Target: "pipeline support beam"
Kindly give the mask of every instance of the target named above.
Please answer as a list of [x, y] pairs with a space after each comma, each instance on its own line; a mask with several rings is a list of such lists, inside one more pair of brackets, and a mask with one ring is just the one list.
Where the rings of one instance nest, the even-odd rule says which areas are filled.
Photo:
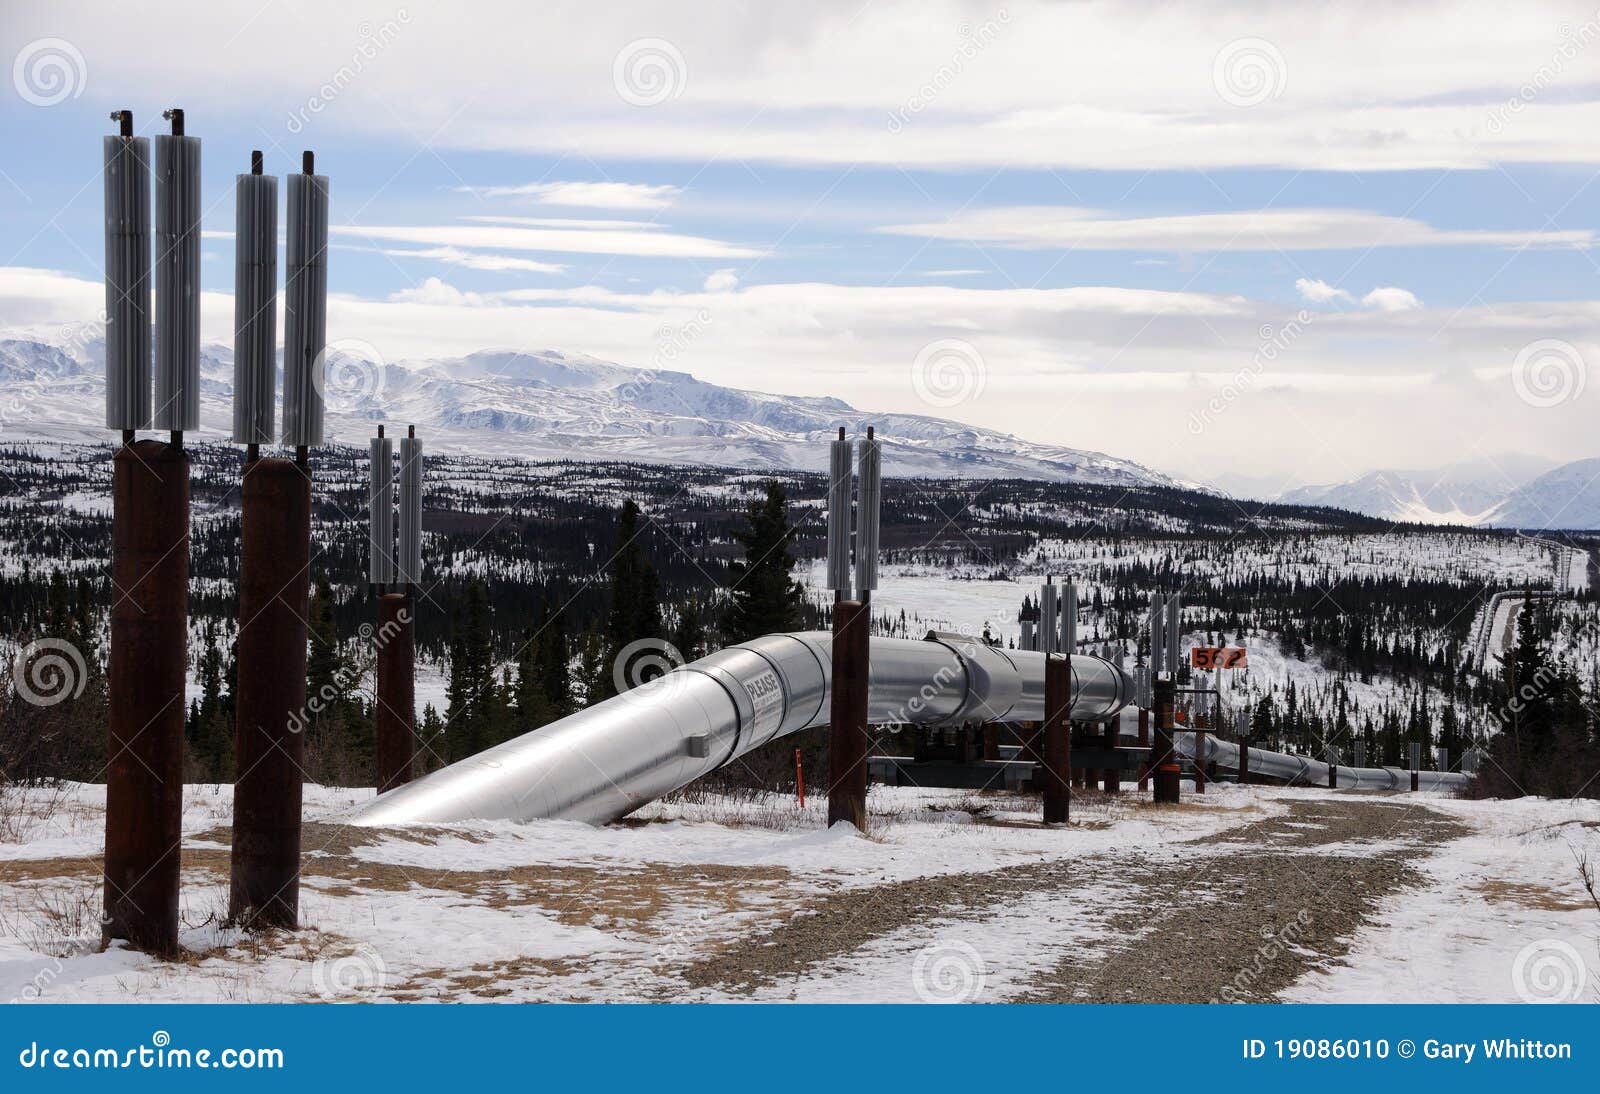
[[[236, 779], [229, 919], [248, 926], [292, 928], [297, 927], [304, 740], [304, 731], [313, 714], [306, 692], [311, 484], [307, 470], [290, 460], [263, 457], [248, 465], [243, 478], [236, 721]], [[314, 696], [319, 704], [333, 697]]]
[[863, 832], [867, 832], [868, 728], [870, 608], [860, 601], [844, 600], [834, 603], [829, 764], [829, 825], [845, 820]]
[[1043, 727], [1043, 821], [1047, 824], [1063, 824], [1069, 821], [1071, 790], [1071, 677], [1070, 656], [1050, 655], [1045, 662], [1045, 716]]
[[114, 458], [112, 588], [103, 938], [126, 940], [138, 948], [167, 956], [178, 950], [179, 879], [183, 786], [190, 491], [189, 458], [180, 447], [147, 439], [120, 447]]
[[414, 608], [412, 597], [402, 593], [389, 593], [378, 598], [379, 626], [374, 638], [376, 650], [375, 746], [379, 794], [412, 780], [415, 751]]

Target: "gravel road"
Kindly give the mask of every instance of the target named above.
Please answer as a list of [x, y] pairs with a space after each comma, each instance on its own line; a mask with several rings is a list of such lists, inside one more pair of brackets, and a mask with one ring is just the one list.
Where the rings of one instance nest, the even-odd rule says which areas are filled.
[[[687, 987], [741, 995], [825, 971], [872, 941], [929, 923], [929, 942], [953, 921], [993, 918], [1023, 898], [1046, 894], [1071, 904], [1073, 914], [1104, 928], [1116, 944], [1082, 948], [1063, 959], [1043, 955], [1019, 971], [1026, 987], [1008, 999], [1031, 1002], [1266, 1002], [1314, 966], [1339, 959], [1383, 897], [1422, 880], [1414, 865], [1435, 847], [1466, 832], [1458, 823], [1402, 797], [1336, 794], [1320, 800], [1290, 802], [1287, 815], [1243, 825], [1163, 852], [1098, 856], [934, 877], [818, 895], [792, 918], [760, 926], [675, 971]], [[1131, 898], [1107, 909], [1084, 890], [1111, 877], [1132, 888]]]

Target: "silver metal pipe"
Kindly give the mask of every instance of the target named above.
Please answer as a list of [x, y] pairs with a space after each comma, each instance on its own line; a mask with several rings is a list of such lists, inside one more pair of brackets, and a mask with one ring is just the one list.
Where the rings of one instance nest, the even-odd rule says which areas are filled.
[[[828, 631], [774, 634], [713, 653], [632, 690], [384, 794], [354, 812], [351, 823], [366, 826], [438, 823], [475, 819], [611, 821], [775, 739], [827, 722], [831, 679], [831, 635]], [[872, 637], [869, 707], [872, 722], [932, 725], [1043, 719], [1045, 655], [994, 648], [970, 636], [933, 632], [923, 641]], [[1132, 683], [1123, 671], [1098, 657], [1073, 657], [1073, 719], [1108, 721], [1132, 700]]]
[[[1252, 775], [1266, 775], [1296, 784], [1327, 787], [1328, 764], [1306, 757], [1267, 751], [1251, 747], [1249, 753], [1249, 768]], [[1410, 790], [1410, 772], [1400, 768], [1381, 767], [1375, 768], [1338, 765], [1336, 775], [1338, 787], [1343, 788], [1390, 790]], [[1207, 761], [1235, 771], [1238, 767], [1238, 743], [1219, 740], [1207, 733], [1204, 737]], [[1455, 790], [1466, 786], [1468, 775], [1459, 772], [1423, 771], [1419, 773], [1419, 788], [1426, 790]], [[1193, 758], [1195, 733], [1182, 732], [1176, 735], [1178, 751]]]

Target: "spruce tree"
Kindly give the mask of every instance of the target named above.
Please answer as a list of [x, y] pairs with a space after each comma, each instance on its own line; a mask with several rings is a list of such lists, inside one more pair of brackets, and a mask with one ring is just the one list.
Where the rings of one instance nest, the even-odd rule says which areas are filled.
[[786, 495], [781, 483], [774, 480], [767, 482], [764, 499], [749, 506], [746, 515], [749, 527], [733, 534], [744, 547], [745, 559], [732, 565], [732, 602], [726, 624], [727, 636], [732, 643], [746, 641], [768, 634], [797, 629], [800, 623], [804, 592], [791, 576], [795, 560], [789, 548], [791, 534]]
[[[612, 665], [616, 664], [623, 650], [641, 639], [662, 639], [664, 630], [659, 602], [659, 578], [640, 545], [639, 507], [629, 498], [618, 511], [618, 547], [609, 565], [609, 602], [605, 638], [605, 660]], [[591, 677], [590, 702], [616, 694], [615, 673], [609, 671]]]

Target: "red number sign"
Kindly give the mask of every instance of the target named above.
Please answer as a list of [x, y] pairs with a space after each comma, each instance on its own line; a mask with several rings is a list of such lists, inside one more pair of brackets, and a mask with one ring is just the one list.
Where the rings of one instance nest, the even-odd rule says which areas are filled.
[[1217, 669], [1240, 669], [1247, 668], [1247, 649], [1240, 647], [1193, 647], [1191, 651], [1191, 667], [1198, 669], [1210, 670]]

